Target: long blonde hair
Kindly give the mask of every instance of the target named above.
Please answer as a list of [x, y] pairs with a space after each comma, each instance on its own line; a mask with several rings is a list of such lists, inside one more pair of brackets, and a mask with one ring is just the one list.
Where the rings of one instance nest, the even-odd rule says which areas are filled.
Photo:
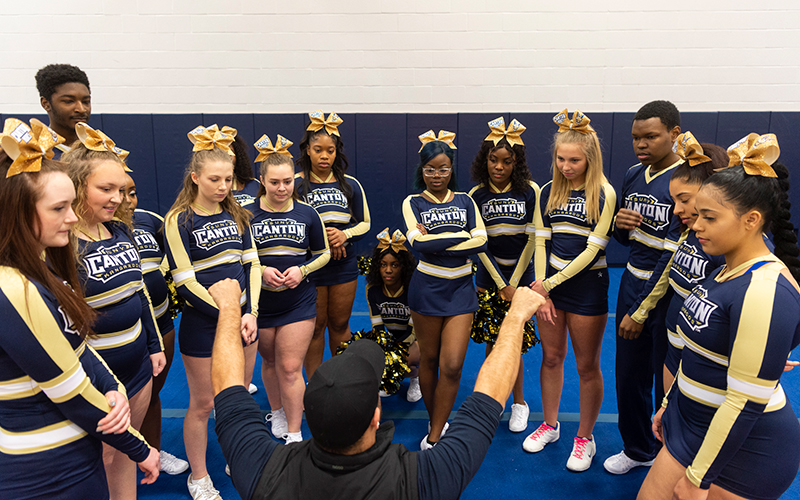
[[[191, 206], [198, 194], [198, 187], [193, 181], [190, 174], [194, 173], [198, 177], [201, 173], [206, 163], [210, 161], [221, 161], [230, 162], [232, 170], [234, 159], [227, 152], [215, 146], [214, 149], [197, 151], [193, 153], [189, 164], [186, 170], [181, 190], [172, 206], [168, 212], [165, 219], [177, 218], [180, 213], [191, 212]], [[220, 203], [221, 208], [232, 216], [237, 225], [239, 233], [243, 234], [249, 223], [251, 213], [240, 206], [233, 196], [231, 188], [227, 195]], [[185, 222], [189, 224], [190, 217]]]
[[[83, 143], [76, 142], [72, 149], [62, 155], [61, 161], [68, 164], [67, 173], [73, 182], [76, 192], [76, 196], [73, 206], [76, 215], [81, 221], [85, 220], [87, 213], [87, 196], [88, 180], [98, 163], [105, 161], [112, 161], [124, 168], [124, 163], [114, 152], [89, 150]], [[115, 211], [114, 217], [122, 221], [131, 229], [132, 223], [126, 199], [123, 195], [121, 201]]]
[[563, 144], [577, 144], [587, 159], [587, 165], [585, 181], [585, 203], [587, 222], [591, 224], [599, 220], [601, 211], [600, 202], [600, 197], [604, 184], [608, 182], [603, 172], [603, 161], [599, 141], [595, 132], [583, 133], [573, 130], [568, 130], [555, 134], [552, 149], [552, 159], [551, 170], [553, 177], [550, 194], [546, 209], [547, 213], [567, 205], [572, 189], [572, 183], [560, 172], [556, 165], [558, 149]]

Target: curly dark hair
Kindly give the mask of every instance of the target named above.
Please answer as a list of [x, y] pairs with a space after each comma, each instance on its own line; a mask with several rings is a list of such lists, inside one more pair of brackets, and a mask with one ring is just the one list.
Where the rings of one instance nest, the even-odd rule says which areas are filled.
[[380, 249], [376, 246], [372, 254], [369, 270], [365, 277], [368, 284], [376, 285], [377, 284], [382, 284], [382, 279], [380, 273], [380, 260], [387, 254], [391, 254], [397, 259], [401, 267], [401, 283], [407, 291], [412, 276], [416, 266], [416, 260], [410, 251], [404, 251], [396, 252], [390, 247], [384, 249]]
[[248, 146], [246, 142], [241, 136], [236, 135], [231, 146], [235, 156], [234, 167], [234, 175], [238, 184], [242, 188], [250, 181], [254, 179], [254, 174], [251, 160], [247, 152]]
[[344, 151], [344, 145], [340, 136], [332, 134], [327, 134], [324, 127], [317, 131], [306, 130], [299, 144], [300, 155], [295, 164], [301, 167], [303, 174], [303, 179], [296, 183], [295, 190], [301, 185], [305, 196], [309, 194], [310, 188], [311, 161], [307, 151], [308, 146], [312, 141], [316, 137], [323, 134], [329, 135], [333, 141], [336, 149], [336, 158], [331, 166], [331, 170], [341, 190], [348, 200], [348, 206], [352, 207], [353, 203], [353, 191], [351, 186], [345, 179], [345, 173], [349, 165], [349, 161]]
[[67, 64], [50, 64], [39, 69], [35, 76], [36, 86], [40, 96], [44, 98], [49, 102], [52, 96], [56, 91], [57, 87], [66, 83], [78, 82], [85, 85], [91, 94], [90, 84], [86, 73], [79, 68], [75, 66]]
[[488, 187], [489, 180], [488, 165], [488, 158], [489, 154], [500, 148], [506, 149], [511, 154], [514, 161], [514, 165], [510, 179], [512, 191], [520, 194], [525, 193], [530, 186], [529, 183], [532, 179], [526, 159], [526, 149], [524, 145], [517, 144], [513, 146], [510, 145], [504, 136], [496, 146], [492, 140], [484, 141], [472, 164], [470, 172], [472, 182], [481, 183]]

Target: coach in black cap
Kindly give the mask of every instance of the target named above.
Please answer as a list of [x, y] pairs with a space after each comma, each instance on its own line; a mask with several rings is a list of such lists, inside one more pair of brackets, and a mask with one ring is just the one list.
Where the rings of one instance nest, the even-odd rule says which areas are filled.
[[304, 398], [306, 418], [313, 439], [284, 446], [273, 440], [261, 416], [261, 411], [244, 386], [244, 361], [240, 335], [240, 290], [237, 280], [223, 280], [208, 290], [219, 307], [220, 314], [212, 356], [212, 381], [215, 394], [216, 430], [223, 453], [230, 467], [233, 484], [243, 499], [408, 499], [457, 499], [479, 468], [493, 437], [517, 374], [523, 327], [545, 300], [527, 287], [517, 290], [492, 352], [486, 359], [479, 373], [474, 391], [462, 405], [447, 432], [432, 449], [410, 453], [402, 444], [392, 443], [394, 427], [392, 422], [380, 423], [380, 381], [384, 368], [384, 355], [379, 345], [367, 340], [355, 341], [344, 353], [323, 363], [309, 381]]

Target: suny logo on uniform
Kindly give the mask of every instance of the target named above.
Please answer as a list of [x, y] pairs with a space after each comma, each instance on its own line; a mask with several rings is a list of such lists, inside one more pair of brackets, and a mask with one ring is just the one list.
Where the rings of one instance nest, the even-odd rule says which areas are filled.
[[654, 230], [659, 230], [668, 226], [670, 222], [671, 205], [658, 202], [658, 199], [649, 194], [632, 193], [625, 198], [625, 208], [631, 210], [635, 211], [642, 215], [642, 224], [646, 225]]
[[462, 230], [467, 223], [467, 213], [466, 209], [455, 207], [448, 207], [446, 208], [434, 208], [420, 213], [420, 218], [423, 224], [428, 229], [445, 226], [455, 226]]
[[673, 261], [673, 268], [685, 278], [689, 283], [697, 283], [705, 278], [706, 274], [705, 272], [708, 261], [699, 255], [699, 251], [694, 245], [688, 244], [682, 244], [681, 249], [674, 254]]
[[521, 220], [525, 218], [526, 214], [526, 210], [525, 203], [512, 198], [506, 198], [502, 199], [495, 199], [489, 200], [481, 205], [481, 210], [484, 220], [491, 220], [502, 217]]
[[253, 223], [252, 228], [253, 236], [256, 241], [260, 243], [264, 243], [268, 241], [285, 240], [300, 242], [304, 239], [306, 232], [306, 224], [300, 223], [293, 219], [272, 219], [267, 223], [263, 222]]
[[209, 222], [205, 224], [200, 228], [193, 231], [197, 246], [205, 250], [208, 250], [224, 243], [234, 241], [241, 242], [241, 236], [239, 235], [237, 226], [235, 222], [231, 220], [220, 220], [222, 221]]
[[680, 314], [685, 320], [691, 329], [697, 332], [708, 326], [709, 318], [713, 312], [718, 306], [706, 298], [707, 296], [707, 290], [702, 286], [698, 284], [692, 291], [685, 301], [681, 308]]
[[109, 247], [101, 247], [91, 253], [87, 254], [83, 257], [84, 265], [87, 271], [89, 279], [106, 283], [113, 278], [128, 272], [137, 272], [141, 274], [139, 255], [137, 250], [131, 243], [125, 242], [121, 242]]

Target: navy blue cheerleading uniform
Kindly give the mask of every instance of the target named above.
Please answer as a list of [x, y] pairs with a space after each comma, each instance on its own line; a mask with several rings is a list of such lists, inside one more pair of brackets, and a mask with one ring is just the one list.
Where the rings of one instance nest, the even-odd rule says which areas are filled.
[[258, 194], [261, 184], [259, 180], [255, 179], [250, 179], [240, 190], [232, 190], [233, 197], [241, 206], [251, 208], [248, 206], [257, 200]]
[[74, 500], [89, 498], [108, 498], [107, 483], [102, 458], [102, 441], [127, 454], [135, 462], [142, 462], [149, 455], [149, 446], [133, 427], [121, 434], [103, 434], [96, 431], [98, 422], [111, 411], [104, 394], [113, 390], [125, 393], [125, 389], [109, 370], [95, 350], [82, 340], [52, 293], [40, 284], [27, 278], [14, 268], [0, 266], [0, 311], [4, 324], [0, 332], [0, 479], [0, 498], [28, 499], [39, 498]]
[[331, 259], [326, 266], [314, 273], [312, 280], [316, 286], [329, 286], [351, 282], [359, 277], [356, 256], [352, 243], [362, 239], [370, 229], [370, 215], [365, 194], [361, 185], [353, 176], [345, 175], [345, 179], [352, 191], [352, 207], [345, 195], [341, 190], [338, 182], [334, 179], [329, 182], [316, 182], [313, 178], [309, 179], [310, 193], [303, 193], [303, 177], [299, 174], [295, 174], [295, 181], [296, 191], [302, 200], [313, 207], [319, 214], [326, 227], [332, 227], [343, 231], [347, 239], [345, 246], [347, 254], [345, 258], [337, 260]]
[[[405, 231], [411, 247], [419, 253], [419, 261], [410, 283], [409, 305], [412, 311], [428, 316], [452, 316], [474, 312], [478, 306], [472, 275], [471, 264], [467, 257], [485, 251], [487, 247], [487, 237], [485, 228], [475, 203], [468, 194], [455, 192], [452, 200], [438, 203], [427, 200], [421, 194], [411, 195], [404, 200], [402, 207]], [[417, 228], [417, 223], [423, 224], [428, 234], [423, 235]]]
[[609, 281], [605, 250], [611, 236], [614, 217], [617, 209], [616, 194], [610, 183], [604, 181], [599, 198], [600, 215], [598, 220], [590, 223], [587, 217], [584, 186], [572, 190], [564, 206], [547, 210], [552, 184], [552, 180], [542, 188], [536, 215], [536, 252], [535, 257], [536, 279], [545, 278], [542, 285], [548, 292], [556, 309], [587, 316], [608, 314], [608, 291]]
[[401, 286], [399, 290], [393, 295], [381, 284], [367, 284], [366, 289], [366, 296], [370, 311], [370, 318], [373, 329], [383, 326], [396, 340], [410, 344], [415, 340], [413, 322], [410, 312], [408, 290]]
[[721, 279], [723, 267], [712, 273], [704, 283], [695, 287], [682, 305], [678, 318], [677, 331], [685, 343], [677, 376], [668, 396], [662, 420], [666, 447], [672, 456], [687, 469], [687, 478], [701, 489], [713, 484], [746, 498], [777, 499], [792, 483], [800, 466], [800, 425], [779, 382], [788, 355], [800, 342], [800, 296], [793, 281], [782, 274], [787, 268], [772, 254], [749, 261], [730, 271], [729, 276], [741, 275], [728, 279]]
[[476, 276], [476, 283], [479, 288], [488, 289], [496, 286], [499, 291], [509, 285], [515, 288], [521, 284], [527, 287], [534, 279], [533, 256], [535, 244], [535, 232], [534, 215], [539, 194], [539, 185], [529, 180], [529, 188], [522, 194], [512, 191], [510, 182], [503, 190], [499, 189], [489, 181], [489, 185], [480, 184], [472, 189], [469, 193], [478, 207], [486, 229], [488, 239], [487, 251], [479, 254], [478, 270]]
[[251, 221], [251, 229], [262, 268], [267, 266], [275, 268], [282, 272], [291, 267], [298, 266], [303, 274], [303, 279], [293, 290], [287, 287], [271, 288], [262, 281], [261, 287], [258, 323], [259, 328], [280, 326], [316, 317], [316, 289], [309, 277], [312, 273], [317, 272], [327, 264], [330, 258], [330, 252], [323, 223], [318, 213], [310, 206], [302, 202], [292, 201], [292, 205], [286, 212], [267, 212], [260, 207], [260, 200], [257, 199], [248, 207], [254, 215]]
[[110, 238], [98, 241], [78, 240], [78, 254], [80, 259], [78, 270], [87, 303], [98, 312], [98, 318], [93, 328], [97, 335], [87, 339], [87, 343], [97, 351], [124, 385], [130, 398], [148, 383], [152, 376], [152, 366], [149, 356], [164, 351], [163, 342], [157, 326], [151, 302], [144, 285], [140, 257], [127, 226], [119, 220], [113, 220], [103, 225], [111, 234]]
[[185, 299], [179, 330], [179, 344], [181, 353], [193, 357], [210, 357], [216, 330], [218, 309], [207, 289], [216, 282], [228, 278], [237, 279], [242, 290], [242, 314], [249, 313], [257, 317], [261, 278], [258, 256], [249, 226], [244, 228], [244, 233], [240, 234], [236, 223], [231, 215], [224, 211], [213, 215], [199, 215], [188, 209], [186, 211], [168, 216], [165, 223], [165, 232], [169, 265], [179, 294]]
[[655, 401], [660, 401], [663, 396], [663, 367], [668, 345], [665, 324], [666, 309], [673, 295], [667, 282], [662, 282], [662, 286], [656, 286], [669, 269], [669, 263], [681, 234], [680, 218], [673, 216], [673, 203], [669, 193], [669, 183], [673, 170], [683, 162], [680, 160], [653, 175], [650, 167], [639, 164], [632, 167], [627, 171], [619, 199], [621, 208], [637, 211], [643, 217], [639, 227], [629, 231], [615, 228], [614, 237], [621, 243], [630, 247], [628, 261], [620, 282], [617, 304], [615, 330], [619, 332], [620, 323], [626, 314], [644, 326], [638, 338], [625, 339], [616, 334], [615, 370], [617, 403], [619, 415], [618, 425], [627, 457], [637, 461], [648, 461], [654, 458], [661, 446], [652, 434], [651, 419], [654, 409], [653, 391], [655, 387]]
[[144, 282], [151, 300], [159, 331], [163, 334], [174, 330], [174, 324], [169, 312], [169, 290], [163, 273], [167, 271], [167, 265], [164, 252], [163, 225], [163, 218], [156, 213], [140, 209], [136, 209], [133, 215], [134, 235], [134, 241], [139, 251]]

